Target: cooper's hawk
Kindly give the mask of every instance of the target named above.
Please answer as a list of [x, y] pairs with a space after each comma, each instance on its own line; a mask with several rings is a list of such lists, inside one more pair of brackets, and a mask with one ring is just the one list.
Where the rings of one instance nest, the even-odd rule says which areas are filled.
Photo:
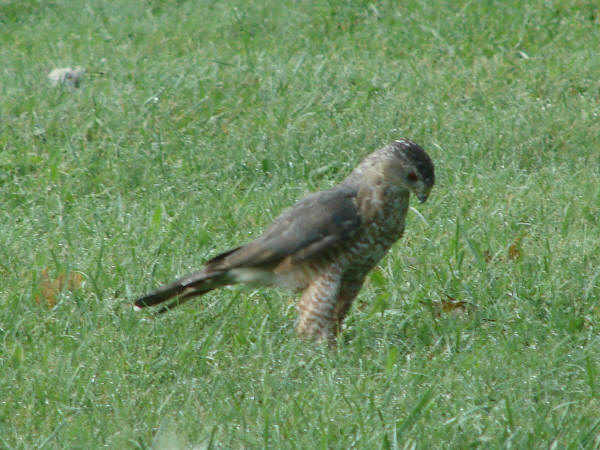
[[310, 194], [279, 215], [261, 235], [251, 242], [223, 253], [208, 261], [202, 269], [160, 288], [136, 301], [135, 305], [140, 308], [160, 304], [174, 297], [174, 301], [161, 308], [158, 312], [164, 312], [190, 299], [219, 287], [239, 283], [288, 288], [295, 291], [304, 291], [298, 305], [297, 331], [302, 335], [318, 339], [326, 339], [333, 343], [348, 310], [359, 291], [367, 274], [385, 254], [392, 244], [402, 236], [409, 203], [409, 193], [413, 192], [421, 202], [425, 202], [434, 183], [434, 167], [432, 161], [422, 148], [408, 139], [394, 141], [371, 154], [341, 183], [326, 191]]

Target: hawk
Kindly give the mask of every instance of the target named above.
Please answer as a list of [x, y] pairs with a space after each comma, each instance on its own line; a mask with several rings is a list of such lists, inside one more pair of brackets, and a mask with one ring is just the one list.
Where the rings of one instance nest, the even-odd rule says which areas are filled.
[[220, 287], [239, 283], [286, 288], [296, 292], [304, 291], [297, 305], [298, 314], [297, 329], [299, 334], [317, 340], [326, 340], [334, 344], [348, 310], [362, 286], [367, 274], [381, 259], [392, 245], [403, 235], [411, 191], [422, 203], [426, 201], [434, 183], [434, 165], [427, 153], [417, 144], [407, 139], [394, 141], [369, 155], [339, 184], [325, 191], [310, 194], [282, 213], [253, 241], [220, 254], [206, 262], [202, 269], [162, 287], [136, 300], [134, 305], [140, 308], [157, 305], [174, 298], [172, 302], [164, 305], [158, 312], [163, 313], [195, 297]]

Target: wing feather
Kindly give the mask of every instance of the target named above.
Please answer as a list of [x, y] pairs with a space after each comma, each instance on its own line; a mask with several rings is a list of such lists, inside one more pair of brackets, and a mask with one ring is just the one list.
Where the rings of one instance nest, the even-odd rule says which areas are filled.
[[329, 190], [309, 195], [278, 216], [263, 234], [250, 243], [217, 256], [209, 261], [205, 266], [207, 270], [225, 270], [240, 267], [254, 267], [275, 264], [290, 256], [295, 263], [305, 260], [342, 240], [347, 239], [359, 229], [361, 222], [355, 199], [358, 191], [350, 187], [339, 185]]

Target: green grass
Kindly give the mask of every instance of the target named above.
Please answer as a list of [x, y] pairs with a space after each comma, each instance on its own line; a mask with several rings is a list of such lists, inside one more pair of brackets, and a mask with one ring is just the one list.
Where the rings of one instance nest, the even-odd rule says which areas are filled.
[[[469, 448], [592, 448], [600, 446], [600, 187], [600, 8], [595, 0], [408, 2], [372, 1], [149, 1], [145, 2], [0, 0], [0, 448]], [[200, 266], [211, 255], [252, 238], [280, 211], [310, 191], [326, 188], [341, 180], [362, 157], [392, 139], [407, 136], [424, 145], [436, 163], [437, 181], [429, 201], [411, 211], [406, 235], [371, 276], [351, 312], [337, 353], [295, 338], [293, 301], [285, 292], [236, 288], [216, 292], [160, 318], [130, 310], [133, 297]], [[89, 71], [79, 89], [49, 87], [47, 71], [76, 64]], [[450, 298], [466, 303], [466, 314], [452, 314], [440, 306]]]

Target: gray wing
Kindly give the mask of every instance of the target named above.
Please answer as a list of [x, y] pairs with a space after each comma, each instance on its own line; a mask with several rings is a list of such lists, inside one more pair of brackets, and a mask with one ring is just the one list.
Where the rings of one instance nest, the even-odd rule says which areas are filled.
[[244, 246], [238, 247], [215, 257], [206, 263], [205, 268], [209, 271], [225, 270], [240, 267], [254, 267], [275, 264], [287, 257], [292, 257], [292, 263], [298, 263], [333, 245], [350, 237], [358, 230], [361, 224], [361, 219], [355, 202], [357, 191], [349, 186], [337, 186], [329, 190], [309, 195], [278, 216], [268, 228], [258, 238]]

